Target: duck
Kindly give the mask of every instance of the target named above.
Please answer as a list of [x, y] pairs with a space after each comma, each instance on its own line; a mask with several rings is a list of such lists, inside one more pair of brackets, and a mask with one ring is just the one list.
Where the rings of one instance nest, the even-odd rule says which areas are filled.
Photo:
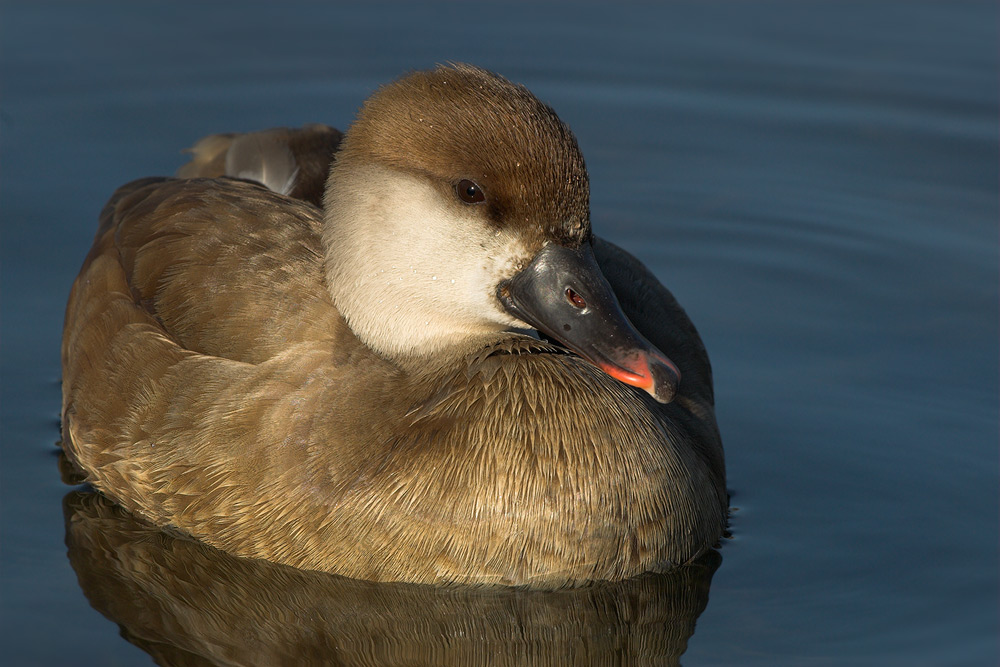
[[97, 234], [68, 298], [62, 349], [62, 447], [85, 481], [125, 509], [166, 530], [239, 556], [370, 581], [542, 588], [574, 587], [681, 567], [717, 546], [726, 529], [728, 506], [723, 448], [715, 417], [711, 364], [694, 325], [670, 292], [630, 253], [594, 235], [591, 227], [588, 173], [576, 137], [554, 111], [524, 87], [474, 65], [450, 64], [408, 73], [369, 96], [344, 134], [324, 125], [207, 137], [176, 176], [141, 179], [118, 188], [100, 214]]

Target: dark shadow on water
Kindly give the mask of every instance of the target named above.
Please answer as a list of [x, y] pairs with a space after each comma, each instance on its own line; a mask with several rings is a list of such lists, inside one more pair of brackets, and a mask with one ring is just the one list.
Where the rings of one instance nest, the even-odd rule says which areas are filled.
[[387, 584], [360, 581], [232, 556], [192, 540], [168, 534], [139, 519], [96, 492], [81, 489], [64, 497], [67, 554], [91, 606], [121, 626], [122, 636], [151, 655], [159, 665], [393, 665], [651, 664], [677, 665], [695, 628], [696, 620], [707, 605], [711, 578], [723, 559], [714, 551], [674, 573], [642, 576], [623, 582], [555, 591]]

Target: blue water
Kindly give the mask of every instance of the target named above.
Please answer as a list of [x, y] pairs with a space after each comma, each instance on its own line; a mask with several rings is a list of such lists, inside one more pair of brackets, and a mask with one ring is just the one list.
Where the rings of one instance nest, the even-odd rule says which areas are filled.
[[682, 662], [687, 665], [998, 665], [998, 404], [998, 9], [990, 2], [717, 1], [658, 4], [377, 4], [348, 8], [319, 3], [4, 2], [0, 7], [0, 414], [2, 418], [0, 461], [0, 663], [142, 665], [152, 660], [88, 603], [66, 556], [62, 499], [68, 492], [57, 471], [60, 324], [68, 289], [89, 246], [101, 205], [117, 185], [140, 176], [172, 173], [184, 160], [178, 151], [204, 134], [321, 121], [344, 128], [371, 90], [405, 71], [449, 60], [473, 62], [525, 84], [560, 113], [576, 133], [591, 171], [594, 230], [636, 254], [674, 291], [698, 327], [712, 356], [734, 511], [732, 531]]

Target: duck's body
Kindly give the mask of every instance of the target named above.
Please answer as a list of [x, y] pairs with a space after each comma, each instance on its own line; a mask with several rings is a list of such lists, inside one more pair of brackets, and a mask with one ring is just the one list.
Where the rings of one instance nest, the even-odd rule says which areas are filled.
[[[133, 511], [235, 554], [366, 579], [555, 586], [622, 577], [686, 562], [714, 545], [725, 527], [726, 499], [722, 451], [713, 415], [710, 369], [698, 335], [670, 294], [625, 251], [589, 236], [589, 220], [573, 220], [574, 202], [555, 207], [567, 227], [552, 233], [531, 221], [485, 225], [485, 235], [459, 218], [464, 253], [493, 243], [488, 260], [467, 261], [452, 252], [456, 269], [424, 256], [397, 268], [399, 257], [438, 246], [425, 241], [443, 230], [413, 229], [409, 241], [391, 219], [400, 202], [357, 201], [365, 189], [343, 185], [357, 178], [391, 178], [388, 190], [407, 193], [418, 214], [432, 204], [444, 217], [487, 210], [438, 196], [433, 169], [385, 160], [364, 133], [394, 88], [352, 128], [330, 176], [325, 210], [245, 181], [229, 179], [149, 179], [120, 188], [103, 213], [98, 236], [70, 297], [64, 341], [64, 446], [94, 485]], [[543, 275], [542, 252], [588, 253], [591, 246], [627, 317], [656, 349], [641, 353], [652, 380], [611, 367], [647, 393], [628, 386], [564, 348], [509, 329], [535, 317], [524, 265]], [[531, 203], [530, 184], [522, 202], [507, 197], [501, 164], [469, 172], [508, 216]], [[459, 83], [478, 77], [488, 85], [513, 86], [478, 69], [441, 69], [423, 76]], [[469, 277], [493, 271], [500, 280], [480, 291]], [[368, 246], [373, 266], [357, 270]], [[492, 299], [517, 299], [520, 305], [486, 304]], [[523, 255], [494, 258], [512, 246]]]

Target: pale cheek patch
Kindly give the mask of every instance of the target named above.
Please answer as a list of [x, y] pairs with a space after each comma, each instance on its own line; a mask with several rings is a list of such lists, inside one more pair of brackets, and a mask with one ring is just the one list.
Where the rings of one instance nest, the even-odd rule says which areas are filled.
[[[331, 294], [338, 308], [366, 344], [390, 356], [423, 354], [463, 343], [468, 338], [524, 325], [505, 312], [495, 296], [497, 284], [513, 275], [529, 254], [520, 239], [496, 231], [484, 224], [474, 209], [457, 206], [424, 180], [384, 169], [364, 174], [355, 188], [344, 182], [330, 190], [328, 230], [328, 275]], [[371, 182], [380, 182], [379, 196], [372, 195]]]

